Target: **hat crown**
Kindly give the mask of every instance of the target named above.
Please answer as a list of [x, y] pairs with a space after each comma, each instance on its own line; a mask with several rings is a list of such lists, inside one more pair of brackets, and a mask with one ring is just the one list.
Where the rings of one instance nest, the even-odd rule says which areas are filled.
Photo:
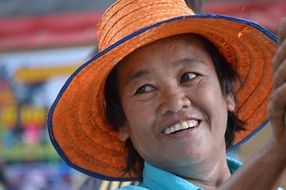
[[117, 41], [130, 34], [140, 29], [155, 23], [171, 18], [181, 16], [189, 15], [195, 13], [185, 4], [184, 0], [117, 0], [103, 15], [99, 24], [99, 43], [98, 47], [100, 51], [106, 48]]

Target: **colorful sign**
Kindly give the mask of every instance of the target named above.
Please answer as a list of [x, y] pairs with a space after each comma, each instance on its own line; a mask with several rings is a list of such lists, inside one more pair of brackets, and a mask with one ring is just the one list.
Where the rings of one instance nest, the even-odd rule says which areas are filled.
[[5, 78], [0, 78], [0, 121], [0, 126], [11, 128], [16, 125], [16, 99], [14, 95], [13, 91], [9, 83], [9, 81], [4, 79]]

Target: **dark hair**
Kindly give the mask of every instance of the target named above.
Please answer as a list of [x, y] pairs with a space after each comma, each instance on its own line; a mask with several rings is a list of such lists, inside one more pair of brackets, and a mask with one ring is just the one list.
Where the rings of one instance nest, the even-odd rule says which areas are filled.
[[[219, 52], [217, 48], [209, 41], [203, 37], [195, 35], [203, 45], [205, 49], [211, 57], [219, 80], [222, 92], [224, 95], [231, 94], [233, 97], [236, 104], [237, 99], [235, 91], [235, 82], [240, 81], [238, 74], [226, 61]], [[105, 89], [106, 112], [107, 120], [116, 131], [123, 125], [126, 120], [125, 114], [124, 114], [119, 97], [118, 81], [117, 66], [111, 72], [106, 80]], [[227, 126], [226, 130], [225, 135], [226, 148], [228, 149], [233, 143], [235, 132], [239, 131], [244, 130], [244, 122], [239, 119], [235, 112], [228, 112]], [[135, 172], [138, 176], [142, 176], [141, 172], [143, 168], [143, 158], [137, 153], [129, 137], [126, 143], [129, 153], [128, 157], [127, 164], [126, 172]]]
[[[198, 35], [195, 35], [202, 43], [204, 47], [208, 53], [210, 55], [213, 62], [220, 84], [223, 94], [226, 95], [231, 94], [234, 99], [236, 105], [237, 101], [237, 98], [235, 90], [235, 86], [236, 82], [241, 82], [240, 78], [236, 70], [231, 67], [230, 63], [227, 63], [226, 59], [220, 54], [218, 50], [210, 41], [205, 38]], [[235, 132], [245, 130], [244, 125], [246, 124], [241, 120], [239, 118], [235, 112], [228, 112], [228, 116], [226, 132], [225, 135], [226, 149], [230, 148], [232, 146], [235, 134]]]

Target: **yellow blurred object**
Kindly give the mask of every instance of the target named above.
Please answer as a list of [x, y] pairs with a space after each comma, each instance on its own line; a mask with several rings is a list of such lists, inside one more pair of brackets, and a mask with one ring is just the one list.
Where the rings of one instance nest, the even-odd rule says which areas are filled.
[[26, 127], [31, 126], [44, 127], [44, 124], [46, 119], [46, 115], [47, 111], [42, 107], [36, 107], [24, 106], [21, 110], [21, 122], [25, 128]]
[[15, 76], [14, 75], [15, 79], [16, 82], [27, 83], [36, 83], [45, 81], [50, 78], [66, 75], [70, 75], [71, 73], [77, 69], [78, 65], [76, 64], [72, 65], [64, 66], [42, 67], [35, 68], [37, 67], [29, 68], [22, 68], [16, 71]]
[[8, 128], [11, 128], [15, 126], [16, 125], [17, 115], [17, 111], [15, 106], [9, 106], [2, 108], [0, 111], [0, 125], [2, 125]]

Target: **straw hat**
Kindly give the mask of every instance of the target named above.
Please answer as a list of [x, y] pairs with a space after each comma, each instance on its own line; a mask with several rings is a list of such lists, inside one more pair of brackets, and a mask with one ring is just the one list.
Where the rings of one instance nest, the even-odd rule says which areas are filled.
[[267, 123], [267, 102], [271, 91], [272, 75], [271, 61], [276, 47], [276, 37], [272, 34], [255, 23], [245, 20], [222, 15], [206, 14], [195, 15], [192, 10], [187, 7], [183, 0], [117, 0], [104, 14], [99, 25], [99, 53], [73, 73], [64, 85], [50, 110], [48, 121], [48, 127], [51, 140], [57, 151], [68, 164], [76, 169], [89, 175], [108, 180], [129, 180], [136, 179], [136, 175], [122, 172], [126, 166], [128, 152], [124, 143], [119, 140], [117, 131], [112, 130], [106, 120], [105, 109], [104, 87], [107, 76], [117, 63], [124, 57], [136, 49], [154, 41], [177, 34], [188, 33], [198, 34], [206, 38], [216, 46], [229, 64], [237, 70], [243, 82], [238, 88], [237, 92], [238, 98], [238, 116], [247, 123], [247, 130], [237, 133], [235, 137], [235, 146], [239, 145]]

